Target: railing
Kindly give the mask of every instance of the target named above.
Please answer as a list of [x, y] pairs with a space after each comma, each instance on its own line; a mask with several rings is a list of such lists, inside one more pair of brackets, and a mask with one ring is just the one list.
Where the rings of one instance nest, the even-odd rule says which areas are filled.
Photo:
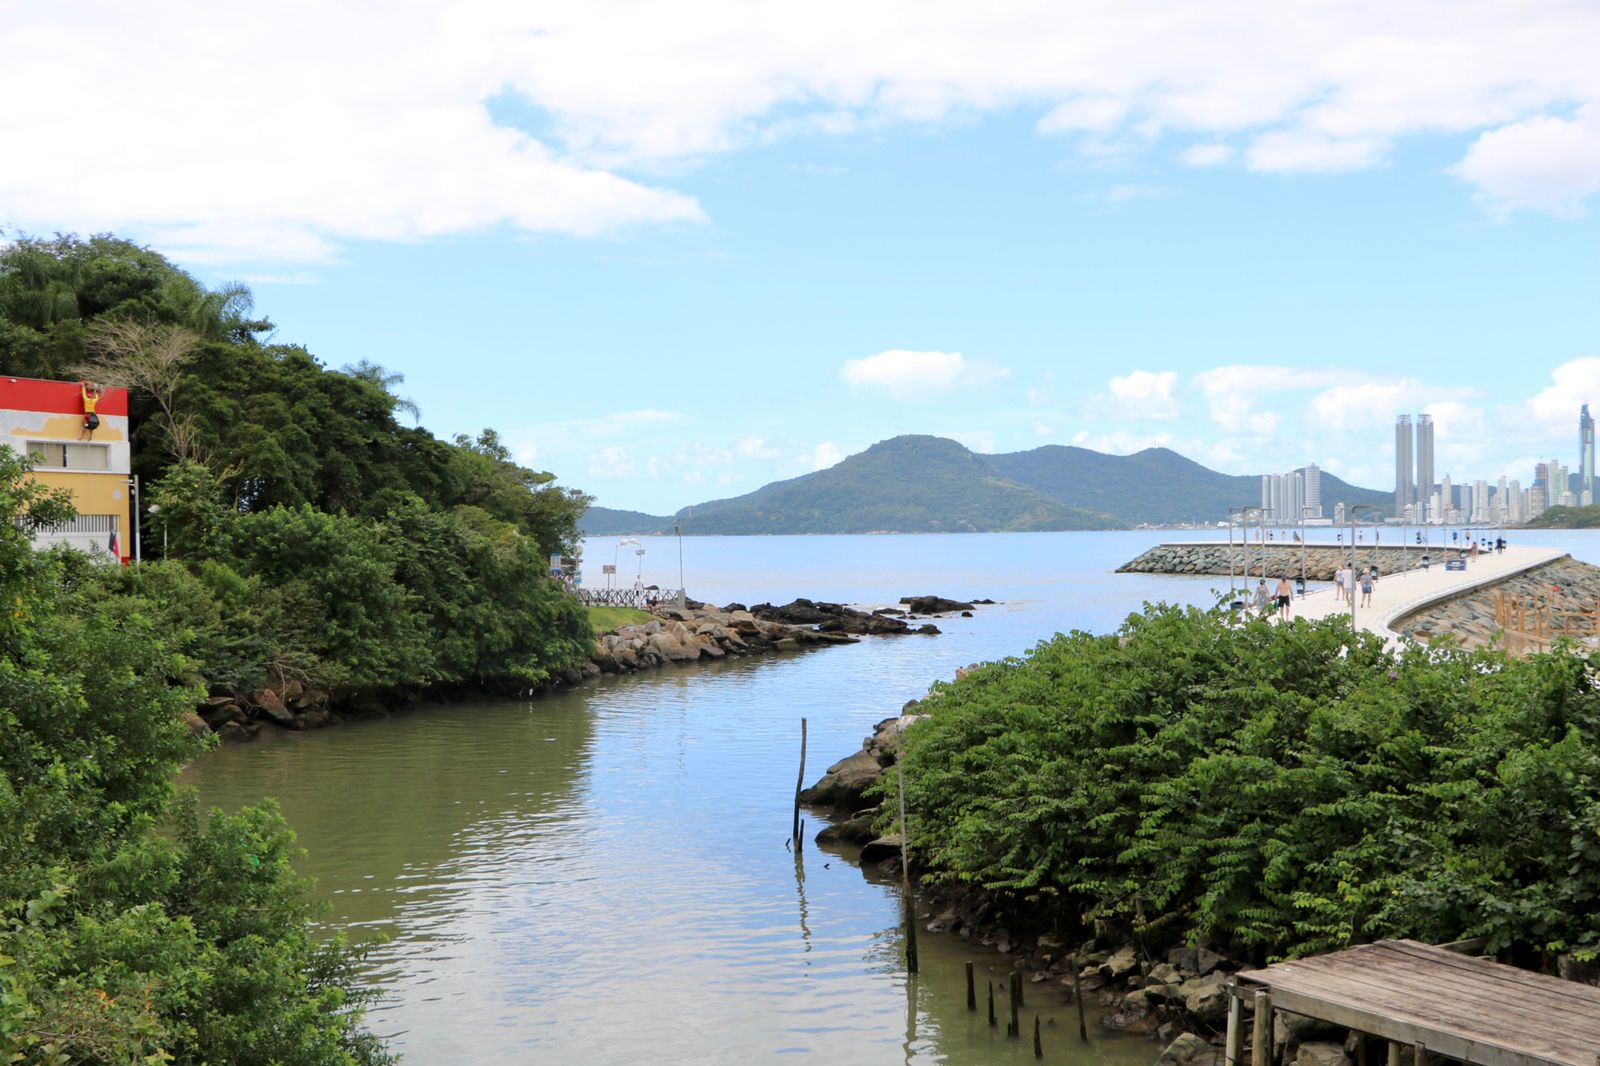
[[596, 589], [590, 588], [580, 588], [576, 591], [580, 601], [584, 606], [609, 606], [628, 607], [647, 610], [655, 606], [678, 603], [681, 590], [669, 589], [652, 589], [638, 590], [629, 588]]

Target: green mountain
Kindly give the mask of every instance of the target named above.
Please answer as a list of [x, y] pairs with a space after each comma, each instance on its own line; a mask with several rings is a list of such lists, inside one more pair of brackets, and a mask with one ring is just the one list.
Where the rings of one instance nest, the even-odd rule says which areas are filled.
[[672, 530], [675, 519], [670, 516], [658, 516], [636, 511], [591, 506], [579, 520], [579, 530], [585, 536], [618, 536], [665, 533]]
[[930, 436], [900, 436], [876, 444], [830, 468], [768, 485], [743, 496], [696, 505], [678, 513], [685, 533], [707, 534], [1019, 531], [1122, 528], [1127, 524], [1108, 514], [1068, 505], [1002, 476], [986, 460], [954, 441]]
[[[1205, 467], [1167, 448], [1152, 448], [1127, 456], [1113, 456], [1082, 448], [1050, 445], [1028, 451], [984, 457], [1000, 475], [1066, 505], [1111, 513], [1131, 524], [1211, 523], [1226, 520], [1229, 508], [1260, 504], [1260, 475], [1227, 475]], [[1324, 471], [1320, 479], [1324, 513], [1331, 517], [1335, 502], [1376, 506], [1386, 513], [1392, 510], [1392, 493], [1352, 486]]]

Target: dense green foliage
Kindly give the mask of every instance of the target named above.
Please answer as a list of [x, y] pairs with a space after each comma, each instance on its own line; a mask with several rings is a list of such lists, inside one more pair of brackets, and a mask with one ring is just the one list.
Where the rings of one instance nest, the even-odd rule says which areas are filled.
[[122, 602], [112, 611], [74, 591], [85, 565], [70, 553], [36, 554], [30, 546], [31, 527], [62, 519], [71, 509], [39, 489], [10, 449], [0, 448], [0, 722], [0, 1061], [45, 1064], [215, 1063], [349, 1066], [388, 1061], [376, 1042], [358, 1028], [362, 1001], [352, 974], [356, 957], [341, 939], [321, 943], [309, 933], [313, 912], [304, 883], [292, 872], [293, 837], [271, 806], [202, 819], [171, 783], [179, 765], [199, 750], [181, 718], [203, 692], [174, 682], [189, 672], [175, 628]]
[[155, 253], [112, 237], [19, 240], [0, 251], [0, 373], [60, 379], [89, 378], [130, 388], [135, 470], [145, 485], [144, 555], [165, 561], [124, 572], [76, 568], [77, 592], [115, 617], [157, 620], [187, 658], [187, 673], [223, 690], [246, 691], [287, 678], [334, 690], [449, 684], [521, 687], [540, 683], [585, 661], [589, 631], [581, 610], [547, 578], [547, 555], [574, 551], [586, 495], [554, 485], [552, 475], [522, 468], [492, 430], [447, 442], [395, 418], [417, 407], [388, 390], [403, 379], [364, 359], [342, 372], [327, 369], [303, 348], [260, 340], [272, 324], [248, 318], [250, 294], [237, 284], [212, 292]]
[[933, 716], [907, 732], [906, 779], [916, 842], [935, 870], [1033, 903], [1068, 926], [1087, 918], [1122, 923], [1147, 942], [1206, 938], [1261, 955], [1296, 955], [1381, 936], [1410, 936], [1437, 942], [1483, 934], [1491, 946], [1595, 957], [1600, 940], [1600, 658], [1559, 653], [1518, 661], [1493, 653], [1387, 652], [1375, 636], [1353, 635], [1345, 622], [1233, 625], [1226, 614], [1149, 607], [1114, 636], [1059, 635], [1022, 658], [989, 664], [931, 694], [921, 709]]
[[1574, 507], [1560, 506], [1550, 507], [1537, 518], [1524, 523], [1526, 528], [1567, 528], [1586, 529], [1600, 527], [1600, 505], [1591, 505]]
[[996, 474], [982, 459], [954, 441], [928, 436], [904, 436], [882, 441], [828, 469], [769, 485], [745, 496], [699, 504], [680, 513], [684, 532], [730, 534], [775, 533], [951, 532], [1092, 529], [1117, 528], [1123, 524], [1111, 516], [1066, 506]]

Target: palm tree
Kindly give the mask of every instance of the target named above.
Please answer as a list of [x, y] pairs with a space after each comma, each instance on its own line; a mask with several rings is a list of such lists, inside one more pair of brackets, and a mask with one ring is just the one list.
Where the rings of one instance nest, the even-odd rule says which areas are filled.
[[341, 368], [341, 372], [375, 386], [389, 397], [393, 408], [408, 413], [420, 424], [420, 408], [412, 399], [398, 395], [393, 391], [394, 387], [404, 383], [405, 377], [403, 373], [389, 371], [382, 366], [364, 358], [353, 364], [346, 364]]

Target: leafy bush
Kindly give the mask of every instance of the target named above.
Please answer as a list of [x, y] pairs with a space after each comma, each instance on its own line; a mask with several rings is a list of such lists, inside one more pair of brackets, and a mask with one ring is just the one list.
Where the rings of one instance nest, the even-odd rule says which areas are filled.
[[1346, 622], [1232, 625], [1223, 613], [1148, 607], [1111, 636], [1064, 635], [936, 689], [922, 707], [933, 716], [907, 732], [906, 777], [917, 845], [943, 874], [1033, 901], [1065, 921], [1082, 918], [1118, 921], [1151, 938], [1209, 938], [1271, 955], [1298, 955], [1380, 936], [1411, 936], [1438, 941], [1485, 934], [1494, 950], [1513, 945], [1592, 958], [1600, 948], [1600, 732], [1599, 658], [1563, 652], [1519, 661], [1497, 654], [1388, 653], [1376, 637], [1351, 633]]

